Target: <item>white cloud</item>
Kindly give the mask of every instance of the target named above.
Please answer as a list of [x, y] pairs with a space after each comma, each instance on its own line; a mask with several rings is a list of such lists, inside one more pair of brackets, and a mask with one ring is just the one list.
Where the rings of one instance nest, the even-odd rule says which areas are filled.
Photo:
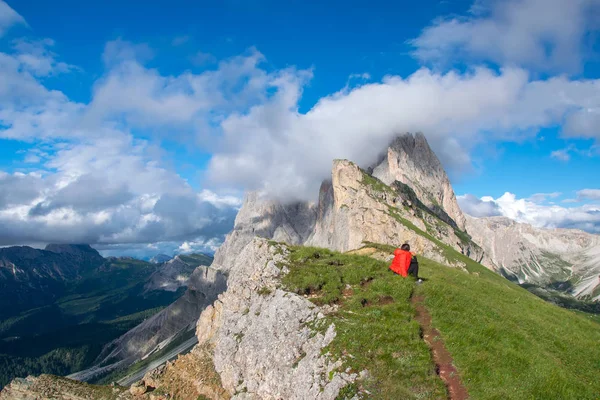
[[154, 57], [154, 53], [148, 44], [144, 43], [136, 44], [126, 41], [120, 38], [116, 39], [117, 40], [110, 41], [106, 44], [102, 58], [106, 66], [115, 66], [121, 63], [128, 62], [146, 62]]
[[197, 66], [203, 66], [207, 64], [212, 64], [216, 62], [217, 60], [215, 56], [209, 53], [204, 53], [206, 52], [199, 51], [191, 57], [191, 62]]
[[578, 72], [583, 61], [589, 57], [593, 43], [589, 42], [600, 27], [599, 22], [600, 8], [597, 0], [489, 0], [476, 2], [467, 17], [453, 17], [437, 20], [430, 26], [424, 29], [420, 36], [410, 42], [415, 47], [414, 56], [425, 62], [449, 64], [458, 60], [469, 62], [491, 61], [500, 65], [517, 65], [543, 71]]
[[231, 196], [221, 196], [207, 190], [197, 194], [175, 173], [157, 165], [148, 143], [125, 136], [99, 140], [85, 144], [72, 144], [57, 152], [45, 165], [46, 169], [42, 174], [0, 173], [0, 224], [4, 227], [0, 233], [0, 245], [46, 242], [87, 242], [93, 244], [109, 245], [193, 240], [206, 242], [211, 239], [220, 241], [231, 228], [241, 201]]
[[[106, 53], [118, 53], [118, 63], [112, 66], [108, 73], [94, 85], [93, 101], [87, 107], [85, 118], [86, 124], [97, 124], [99, 120], [124, 118], [130, 126], [149, 128], [173, 126], [181, 130], [194, 130], [200, 127], [207, 128], [213, 121], [222, 119], [226, 113], [245, 110], [249, 105], [263, 101], [266, 95], [268, 74], [256, 66], [264, 60], [264, 56], [253, 48], [245, 54], [221, 61], [216, 69], [197, 74], [186, 72], [176, 76], [162, 76], [158, 70], [147, 68], [132, 55], [138, 52], [134, 45], [120, 41], [108, 43]], [[119, 50], [111, 49], [116, 46]]]
[[[588, 204], [577, 207], [566, 208], [556, 205], [544, 205], [525, 199], [519, 199], [513, 194], [508, 192], [496, 199], [486, 196], [479, 199], [471, 195], [458, 196], [459, 202], [464, 212], [477, 217], [499, 215], [507, 217], [519, 222], [527, 223], [538, 227], [549, 228], [564, 228], [579, 229], [593, 233], [600, 233], [600, 205]], [[472, 206], [485, 203], [489, 210], [493, 209], [494, 213], [487, 213], [483, 212], [478, 214], [479, 208]], [[588, 192], [584, 189], [583, 194], [592, 196], [599, 195], [594, 189]]]
[[283, 72], [279, 81], [273, 81], [277, 90], [267, 101], [250, 109], [248, 113], [231, 115], [222, 122], [222, 145], [212, 158], [209, 173], [214, 182], [228, 183], [267, 191], [280, 197], [305, 198], [316, 195], [321, 180], [328, 177], [332, 158], [345, 158], [353, 160], [364, 166], [372, 162], [396, 134], [409, 131], [423, 131], [446, 167], [455, 172], [469, 167], [471, 148], [484, 141], [518, 140], [535, 135], [540, 128], [554, 125], [581, 109], [600, 108], [600, 80], [570, 80], [565, 77], [530, 81], [526, 70], [507, 68], [498, 73], [482, 67], [465, 74], [452, 73], [440, 74], [427, 69], [421, 69], [408, 77], [388, 76], [382, 82], [359, 85], [322, 98], [311, 110], [304, 114], [298, 112], [298, 102], [306, 80], [299, 76], [300, 71]]
[[64, 62], [57, 61], [57, 55], [50, 50], [55, 44], [53, 40], [48, 38], [41, 40], [29, 40], [22, 38], [13, 41], [13, 47], [16, 51], [16, 59], [20, 62], [21, 68], [30, 72], [36, 76], [46, 76], [69, 72], [77, 68]]
[[600, 200], [600, 189], [584, 189], [577, 192], [577, 198], [580, 200]]
[[463, 195], [457, 196], [457, 200], [462, 211], [466, 213], [475, 217], [483, 217], [498, 216], [502, 215], [501, 211], [498, 205], [492, 200], [488, 199], [484, 200], [477, 197], [471, 194], [467, 194]]
[[[586, 149], [579, 148], [572, 144], [562, 149], [556, 150], [551, 152], [550, 157], [565, 162], [570, 161], [572, 155], [576, 155], [586, 157], [594, 157], [600, 155], [600, 147], [596, 144], [592, 145]], [[583, 137], [587, 136], [584, 133]]]
[[[600, 83], [595, 80], [571, 80], [563, 76], [544, 80], [531, 80], [526, 70], [507, 67], [498, 73], [485, 68], [477, 68], [463, 74], [452, 72], [441, 74], [424, 68], [407, 77], [387, 76], [380, 82], [359, 84], [322, 98], [310, 111], [304, 114], [298, 112], [302, 92], [312, 76], [312, 71], [291, 68], [271, 71], [261, 68], [265, 57], [256, 50], [220, 62], [215, 69], [196, 74], [187, 71], [179, 75], [167, 76], [140, 63], [139, 46], [118, 40], [107, 45], [108, 72], [95, 84], [91, 103], [87, 105], [70, 102], [62, 93], [46, 90], [33, 76], [18, 72], [18, 61], [6, 55], [7, 60], [13, 63], [12, 70], [28, 104], [26, 108], [14, 109], [14, 96], [7, 95], [7, 108], [0, 111], [0, 122], [9, 127], [0, 134], [6, 137], [96, 138], [118, 136], [123, 129], [149, 129], [182, 140], [199, 141], [214, 153], [207, 172], [212, 183], [223, 187], [264, 190], [276, 196], [287, 198], [315, 198], [321, 180], [328, 177], [332, 158], [349, 158], [363, 165], [369, 164], [396, 134], [408, 131], [423, 131], [446, 167], [455, 172], [470, 168], [472, 148], [483, 141], [518, 140], [535, 134], [538, 129], [572, 119], [585, 118], [585, 113], [600, 109]], [[567, 134], [577, 135], [572, 126]]]
[[188, 241], [181, 244], [175, 252], [182, 254], [191, 253], [213, 253], [217, 250], [221, 243], [214, 239], [208, 239], [210, 240]]
[[27, 25], [25, 19], [20, 15], [5, 2], [2, 0], [0, 0], [0, 37], [2, 37], [10, 27], [20, 24], [23, 25]]
[[553, 199], [558, 197], [562, 195], [562, 193], [560, 192], [553, 192], [549, 193], [537, 193], [530, 196], [527, 200], [536, 203], [542, 203], [546, 201], [548, 200], [546, 199]]
[[570, 155], [568, 149], [559, 149], [561, 150], [552, 151], [550, 156], [564, 162], [569, 161], [571, 156]]
[[14, 53], [0, 53], [0, 124], [3, 128], [0, 132], [0, 138], [7, 138], [23, 140], [83, 136], [84, 134], [77, 126], [77, 117], [84, 105], [69, 100], [63, 93], [57, 90], [50, 90], [41, 83], [38, 78], [72, 69], [68, 64], [56, 60], [55, 54], [48, 50], [49, 41], [31, 41], [19, 40], [14, 43]]
[[[0, 53], [0, 122], [3, 126], [0, 137], [22, 140], [36, 140], [40, 145], [26, 153], [24, 161], [42, 165], [35, 173], [28, 174], [0, 172], [0, 245], [27, 244], [54, 242], [86, 242], [113, 249], [138, 243], [169, 243], [173, 251], [184, 241], [218, 243], [231, 228], [241, 201], [233, 195], [222, 196], [208, 190], [197, 193], [175, 172], [163, 166], [162, 150], [146, 141], [134, 139], [119, 119], [123, 114], [113, 113], [111, 107], [101, 108], [97, 119], [89, 118], [106, 92], [104, 85], [111, 79], [98, 81], [96, 95], [91, 104], [74, 103], [60, 91], [47, 89], [39, 78], [67, 69], [48, 48], [54, 44], [49, 40], [38, 41], [21, 40], [14, 42], [13, 53]], [[108, 77], [116, 76], [129, 66], [134, 73], [123, 76], [121, 95], [128, 96], [124, 101], [135, 103], [130, 109], [125, 108], [124, 113], [134, 121], [138, 115], [149, 118], [174, 112], [173, 98], [185, 98], [181, 104], [194, 101], [175, 80], [144, 68], [138, 61], [138, 48], [130, 49], [123, 41], [107, 45]], [[212, 76], [229, 73], [233, 78], [236, 66], [243, 70], [244, 58], [225, 63], [222, 70], [211, 72]], [[224, 82], [211, 82], [207, 75], [207, 86], [218, 85]], [[144, 84], [150, 84], [150, 92], [143, 92]], [[203, 78], [198, 76], [186, 77], [179, 80]]]

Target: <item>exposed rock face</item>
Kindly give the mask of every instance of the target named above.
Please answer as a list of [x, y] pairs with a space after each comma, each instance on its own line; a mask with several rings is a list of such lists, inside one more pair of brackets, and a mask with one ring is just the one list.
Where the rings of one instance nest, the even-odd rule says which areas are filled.
[[383, 158], [373, 169], [373, 175], [388, 185], [392, 185], [396, 181], [402, 182], [412, 188], [422, 202], [431, 208], [441, 207], [456, 223], [459, 229], [465, 230], [465, 218], [458, 204], [450, 182], [442, 165], [437, 157], [430, 147], [424, 135], [420, 133], [413, 135], [409, 133], [396, 138], [391, 144]]
[[498, 272], [521, 283], [529, 283], [541, 286], [546, 286], [554, 283], [569, 282], [564, 289], [577, 297], [596, 300], [600, 300], [600, 236], [580, 231], [567, 229], [541, 229], [503, 217], [476, 218], [467, 216], [467, 227], [474, 240], [484, 248], [487, 258], [483, 263]]
[[238, 254], [256, 236], [294, 245], [304, 243], [313, 231], [316, 220], [316, 206], [312, 203], [297, 202], [290, 204], [286, 204], [268, 199], [255, 192], [247, 193], [243, 206], [236, 217], [234, 229], [227, 237], [224, 243], [216, 252], [213, 267], [226, 271], [231, 270], [231, 263], [227, 262], [231, 255]]
[[214, 345], [214, 365], [221, 378], [223, 388], [233, 395], [233, 399], [334, 399], [341, 388], [354, 380], [356, 376], [336, 373], [331, 380], [327, 378], [329, 372], [338, 366], [321, 354], [321, 349], [331, 342], [335, 336], [335, 329], [331, 325], [324, 335], [312, 331], [307, 325], [323, 317], [319, 309], [305, 298], [278, 289], [280, 278], [287, 270], [278, 268], [277, 263], [286, 260], [285, 255], [274, 253], [265, 239], [252, 239], [238, 255], [229, 254], [226, 258], [231, 264], [227, 291], [210, 307], [203, 312], [198, 322], [197, 333], [200, 345]]
[[170, 256], [165, 254], [157, 254], [157, 255], [153, 257], [149, 260], [151, 263], [160, 264], [167, 262], [173, 258], [173, 257]]
[[203, 309], [214, 302], [218, 295], [227, 288], [226, 279], [232, 264], [229, 260], [238, 255], [245, 246], [257, 236], [264, 237], [293, 244], [301, 244], [311, 232], [315, 222], [316, 208], [313, 204], [301, 203], [286, 205], [265, 198], [256, 193], [248, 193], [243, 206], [236, 218], [235, 227], [221, 247], [217, 251], [213, 262], [210, 267], [201, 266], [195, 269], [188, 282], [188, 289], [184, 295], [171, 305], [114, 341], [106, 345], [92, 368], [70, 375], [74, 379], [89, 381], [115, 368], [128, 365], [156, 349], [164, 347], [179, 335], [195, 328], [199, 316]]
[[184, 355], [180, 355], [176, 361], [168, 362], [163, 366], [149, 372], [142, 379], [143, 384], [153, 388], [160, 388], [163, 393], [168, 394], [165, 398], [180, 399], [190, 399], [194, 400], [204, 398], [215, 400], [225, 400], [230, 399], [231, 395], [222, 388], [220, 377], [214, 369], [212, 358], [213, 349], [207, 346], [195, 346], [190, 353]]
[[[161, 264], [158, 270], [152, 274], [148, 282], [145, 286], [146, 291], [158, 290], [175, 291], [181, 287], [187, 287], [190, 277], [198, 265], [195, 263], [188, 262], [181, 256], [177, 256], [174, 258]], [[207, 257], [207, 261], [213, 261], [212, 258]], [[211, 262], [209, 262], [205, 265], [210, 265]]]
[[[407, 241], [415, 252], [438, 261], [447, 262], [439, 245], [434, 238], [476, 259], [481, 259], [482, 255], [481, 249], [468, 241], [463, 240], [456, 235], [454, 228], [445, 223], [435, 216], [416, 208], [398, 192], [369, 176], [354, 164], [345, 160], [335, 160], [333, 166], [331, 182], [326, 182], [321, 186], [317, 222], [313, 234], [305, 244], [329, 248], [343, 252], [360, 248], [364, 242], [373, 242], [398, 246]], [[416, 232], [414, 227], [419, 228], [423, 233]]]

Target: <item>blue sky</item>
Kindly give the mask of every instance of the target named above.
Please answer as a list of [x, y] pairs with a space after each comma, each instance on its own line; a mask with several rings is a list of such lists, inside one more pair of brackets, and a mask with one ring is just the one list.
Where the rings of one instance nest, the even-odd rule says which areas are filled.
[[[446, 167], [463, 208], [473, 215], [517, 215], [516, 219], [547, 227], [576, 227], [600, 233], [598, 205], [600, 198], [600, 76], [598, 4], [592, 0], [474, 0], [406, 2], [372, 1], [233, 1], [105, 2], [0, 0], [0, 68], [5, 81], [0, 83], [0, 191], [0, 220], [10, 228], [0, 235], [0, 245], [27, 244], [39, 245], [51, 241], [87, 241], [115, 255], [214, 249], [230, 227], [244, 190], [264, 190], [282, 199], [314, 199], [320, 180], [327, 177], [331, 158], [350, 158], [366, 166], [397, 132], [422, 130]], [[181, 214], [182, 203], [190, 208]]]

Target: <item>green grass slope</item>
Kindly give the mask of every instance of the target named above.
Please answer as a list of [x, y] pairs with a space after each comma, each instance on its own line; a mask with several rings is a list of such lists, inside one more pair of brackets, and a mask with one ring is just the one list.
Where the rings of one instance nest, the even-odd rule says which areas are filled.
[[414, 284], [411, 280], [399, 278], [387, 269], [387, 263], [365, 256], [342, 254], [323, 249], [304, 247], [291, 248], [290, 273], [284, 277], [283, 283], [286, 288], [299, 294], [309, 295], [315, 304], [337, 304], [339, 309], [325, 318], [315, 329], [325, 329], [332, 323], [336, 325], [337, 336], [327, 349], [335, 359], [344, 359], [343, 371], [348, 367], [357, 373], [367, 369], [371, 375], [359, 385], [351, 385], [345, 389], [340, 398], [350, 398], [359, 392], [363, 398], [382, 399], [442, 399], [447, 397], [445, 386], [436, 373], [429, 349], [420, 336], [420, 328], [415, 318], [415, 311], [410, 302]]
[[[290, 272], [284, 279], [284, 287], [297, 293], [306, 295], [317, 304], [338, 304], [339, 310], [326, 317], [326, 322], [335, 322], [338, 335], [327, 351], [344, 360], [344, 368], [350, 367], [355, 373], [368, 368], [371, 376], [358, 385], [349, 387], [340, 398], [350, 398], [357, 391], [364, 398], [384, 399], [401, 398], [437, 399], [446, 398], [445, 387], [435, 373], [429, 350], [420, 337], [414, 310], [409, 300], [413, 291], [425, 298], [425, 304], [432, 316], [432, 325], [439, 330], [472, 399], [599, 399], [600, 382], [597, 378], [600, 370], [600, 326], [592, 316], [582, 313], [563, 309], [545, 302], [517, 285], [497, 275], [471, 260], [455, 252], [449, 255], [466, 263], [468, 272], [448, 267], [420, 257], [421, 274], [427, 281], [421, 285], [415, 285], [413, 280], [400, 278], [387, 270], [388, 263], [364, 256], [337, 253], [322, 249], [291, 247]], [[375, 245], [380, 251], [389, 252], [392, 246]]]
[[600, 369], [600, 325], [587, 315], [564, 309], [546, 302], [514, 284], [484, 270], [470, 274], [423, 259], [421, 276], [429, 280], [416, 290], [425, 297], [425, 303], [433, 318], [433, 324], [440, 332], [473, 399], [599, 399], [600, 383], [598, 376]]

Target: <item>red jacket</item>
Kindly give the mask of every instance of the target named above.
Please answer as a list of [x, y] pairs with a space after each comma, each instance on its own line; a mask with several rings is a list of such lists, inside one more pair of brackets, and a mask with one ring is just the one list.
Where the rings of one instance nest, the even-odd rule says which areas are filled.
[[389, 268], [394, 272], [404, 277], [408, 276], [408, 271], [413, 254], [411, 252], [399, 249], [394, 250], [394, 258]]

